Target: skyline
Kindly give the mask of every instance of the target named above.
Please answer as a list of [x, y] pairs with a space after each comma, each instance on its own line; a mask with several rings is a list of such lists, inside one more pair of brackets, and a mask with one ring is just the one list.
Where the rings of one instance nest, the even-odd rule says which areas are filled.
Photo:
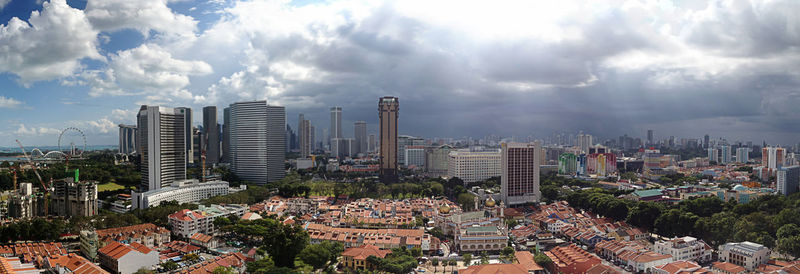
[[[800, 51], [797, 47], [800, 20], [790, 14], [800, 6], [797, 1], [692, 1], [641, 3], [635, 1], [532, 3], [523, 1], [497, 5], [481, 3], [404, 1], [400, 2], [348, 1], [325, 2], [305, 1], [262, 2], [214, 1], [201, 3], [190, 1], [46, 1], [41, 4], [16, 0], [0, 3], [0, 43], [10, 47], [0, 51], [0, 117], [0, 146], [13, 147], [17, 138], [27, 146], [54, 145], [61, 129], [72, 126], [85, 130], [90, 145], [116, 144], [119, 123], [133, 124], [140, 104], [193, 108], [196, 114], [205, 106], [217, 106], [219, 118], [224, 107], [234, 102], [260, 100], [286, 107], [287, 123], [293, 127], [300, 112], [316, 126], [318, 140], [330, 117], [329, 107], [341, 106], [343, 136], [351, 137], [355, 120], [367, 121], [369, 135], [377, 132], [378, 119], [374, 101], [381, 96], [396, 96], [403, 101], [398, 133], [426, 137], [450, 137], [494, 135], [545, 138], [553, 132], [586, 132], [604, 139], [626, 134], [644, 139], [647, 129], [654, 129], [657, 141], [669, 136], [699, 138], [706, 134], [736, 140], [792, 145], [800, 141], [800, 115], [791, 108], [800, 102], [797, 92]], [[202, 115], [194, 114], [193, 125], [202, 124]]]

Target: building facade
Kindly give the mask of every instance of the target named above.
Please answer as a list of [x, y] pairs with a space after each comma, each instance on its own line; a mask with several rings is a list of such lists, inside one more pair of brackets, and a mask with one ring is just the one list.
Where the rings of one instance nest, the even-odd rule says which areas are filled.
[[448, 168], [448, 178], [458, 177], [466, 183], [478, 182], [493, 177], [498, 177], [502, 175], [501, 160], [501, 150], [477, 151], [471, 151], [468, 149], [462, 149], [451, 151], [449, 155]]
[[163, 202], [176, 201], [179, 203], [189, 203], [198, 202], [202, 200], [221, 195], [225, 195], [229, 194], [229, 183], [225, 181], [213, 181], [200, 183], [196, 178], [174, 182], [169, 186], [158, 189], [140, 193], [136, 192], [131, 192], [131, 202], [132, 208], [142, 209], [159, 205]]
[[119, 145], [118, 152], [124, 154], [131, 154], [137, 152], [137, 127], [134, 125], [129, 125], [119, 124]]
[[505, 143], [501, 144], [501, 165], [502, 169], [501, 182], [501, 193], [503, 202], [508, 205], [522, 204], [532, 202], [539, 202], [541, 199], [541, 193], [539, 188], [541, 153], [541, 145], [539, 141], [531, 143]]
[[352, 149], [357, 153], [361, 153], [365, 154], [368, 153], [367, 136], [367, 125], [365, 121], [356, 121], [354, 124], [354, 138], [355, 143], [354, 145], [355, 149]]
[[798, 191], [798, 187], [800, 186], [800, 166], [795, 165], [795, 166], [784, 167], [780, 168], [777, 172], [777, 185], [776, 189], [778, 193], [785, 195], [790, 195]]
[[448, 167], [449, 155], [453, 148], [452, 146], [448, 145], [441, 145], [443, 146], [433, 147], [426, 150], [425, 171], [431, 176], [437, 177], [446, 176], [448, 171]]
[[727, 262], [744, 267], [745, 268], [750, 271], [754, 271], [758, 266], [767, 262], [770, 257], [770, 249], [762, 245], [750, 242], [742, 242], [738, 243], [727, 243], [720, 246], [718, 252], [720, 261]]
[[736, 161], [739, 163], [747, 163], [749, 160], [749, 154], [750, 148], [746, 147], [741, 147], [736, 149]]
[[192, 132], [192, 126], [193, 112], [191, 108], [187, 107], [176, 107], [176, 111], [183, 114], [184, 127], [184, 131], [186, 135], [185, 141], [186, 155], [187, 155], [186, 159], [186, 163], [189, 164], [194, 163], [193, 159], [190, 156], [197, 151], [194, 151], [194, 144], [191, 136]]
[[140, 268], [151, 269], [159, 263], [159, 252], [138, 243], [124, 244], [114, 241], [97, 251], [100, 265], [112, 273], [121, 274], [131, 274], [137, 272]]
[[330, 108], [330, 116], [331, 120], [330, 127], [330, 138], [343, 138], [342, 127], [342, 108], [337, 106]]
[[404, 155], [405, 161], [405, 165], [409, 167], [409, 168], [413, 167], [419, 169], [424, 168], [425, 164], [425, 146], [406, 146]]
[[380, 161], [379, 178], [382, 183], [393, 183], [398, 181], [398, 129], [399, 105], [399, 101], [397, 97], [391, 97], [387, 96], [379, 99], [378, 106], [380, 125]]
[[653, 245], [653, 250], [658, 253], [672, 256], [673, 260], [681, 260], [694, 261], [702, 263], [708, 262], [712, 260], [712, 248], [701, 240], [687, 236], [680, 238], [675, 238], [665, 241], [658, 241]]
[[139, 150], [141, 165], [141, 183], [139, 188], [140, 192], [158, 189], [170, 184], [174, 181], [186, 179], [186, 170], [187, 156], [185, 119], [186, 109], [142, 105], [137, 116], [139, 140]]
[[772, 170], [780, 169], [785, 163], [786, 151], [784, 148], [778, 147], [763, 147], [762, 150], [762, 165]]
[[217, 110], [216, 106], [207, 106], [203, 108], [203, 122], [204, 140], [203, 144], [205, 151], [206, 160], [206, 165], [212, 166], [218, 163], [220, 158], [220, 145], [219, 130], [217, 119]]
[[282, 179], [285, 175], [284, 163], [285, 157], [285, 109], [281, 106], [269, 106], [266, 101], [253, 101], [249, 102], [239, 102], [230, 105], [231, 119], [230, 147], [231, 161], [231, 170], [241, 179], [258, 184], [264, 184]]
[[93, 181], [78, 181], [78, 170], [75, 170], [75, 174], [74, 178], [67, 178], [53, 182], [53, 191], [51, 195], [52, 209], [51, 214], [58, 216], [72, 217], [73, 216], [82, 216], [86, 217], [98, 214], [97, 201], [97, 182]]

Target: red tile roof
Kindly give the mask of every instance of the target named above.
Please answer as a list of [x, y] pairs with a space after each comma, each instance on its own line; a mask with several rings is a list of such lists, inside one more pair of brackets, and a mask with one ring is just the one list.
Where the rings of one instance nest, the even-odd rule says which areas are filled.
[[459, 270], [458, 273], [461, 274], [527, 274], [529, 273], [522, 265], [518, 264], [486, 264], [484, 265], [477, 265], [469, 266], [468, 268]]
[[728, 273], [743, 273], [747, 271], [744, 267], [727, 262], [715, 262], [713, 263], [712, 264], [712, 268], [727, 272]]
[[347, 257], [352, 257], [358, 260], [363, 260], [370, 256], [375, 256], [383, 259], [386, 255], [391, 253], [391, 250], [382, 250], [376, 246], [370, 245], [365, 245], [360, 247], [355, 247], [346, 249], [341, 255]]
[[211, 241], [213, 238], [213, 236], [202, 234], [204, 233], [196, 233], [192, 235], [190, 239], [193, 240], [203, 243], [207, 243]]
[[212, 273], [214, 269], [221, 266], [226, 267], [240, 268], [244, 265], [246, 257], [241, 253], [237, 252], [215, 257], [214, 259], [208, 260], [200, 264], [192, 266], [190, 268], [182, 270], [180, 273], [197, 274], [208, 274]]
[[82, 257], [72, 253], [66, 255], [58, 255], [47, 258], [49, 266], [54, 267], [58, 266], [65, 267], [74, 273], [79, 274], [109, 274], [109, 273], [93, 263]]
[[98, 252], [114, 259], [117, 260], [129, 252], [133, 250], [129, 247], [121, 243], [117, 242], [111, 242], [104, 247], [99, 249]]
[[535, 262], [533, 254], [528, 251], [518, 251], [514, 254], [519, 264], [523, 266], [527, 271], [540, 271], [545, 270]]

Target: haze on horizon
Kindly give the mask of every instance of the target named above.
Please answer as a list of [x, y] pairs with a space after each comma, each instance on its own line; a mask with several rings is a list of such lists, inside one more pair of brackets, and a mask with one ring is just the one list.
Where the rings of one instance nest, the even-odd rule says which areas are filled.
[[285, 1], [52, 0], [46, 1], [0, 0], [0, 146], [15, 146], [14, 138], [28, 145], [55, 145], [59, 131], [71, 125], [85, 130], [90, 145], [116, 144], [118, 123], [133, 124], [140, 104], [195, 108], [194, 124], [202, 123], [201, 107], [215, 104], [219, 110], [236, 101], [263, 100], [287, 107], [288, 123], [294, 127], [298, 113], [304, 113], [320, 133], [329, 126], [329, 106], [342, 106], [345, 136], [351, 136], [353, 121], [366, 120], [371, 134], [376, 132], [378, 97], [389, 95], [400, 97], [400, 134], [428, 137], [484, 136], [489, 134], [546, 137], [555, 131], [574, 132], [581, 130], [606, 139], [622, 135], [644, 137], [647, 129], [654, 129], [659, 140], [669, 136], [700, 138], [707, 133], [713, 138], [791, 145], [800, 141], [800, 36], [800, 0], [758, 1], [507, 1], [502, 6], [490, 1]]

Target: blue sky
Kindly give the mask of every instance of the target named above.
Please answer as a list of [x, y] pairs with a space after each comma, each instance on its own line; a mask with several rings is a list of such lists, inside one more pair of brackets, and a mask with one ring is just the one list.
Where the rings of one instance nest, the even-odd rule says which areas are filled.
[[[719, 139], [790, 144], [800, 142], [800, 89], [800, 17], [800, 1], [755, 1], [508, 1], [499, 6], [489, 1], [239, 1], [143, 0], [65, 1], [0, 0], [0, 146], [13, 146], [15, 138], [30, 146], [55, 144], [59, 130], [73, 125], [86, 131], [89, 144], [116, 144], [118, 123], [133, 123], [139, 105], [190, 106], [198, 113], [205, 105], [225, 106], [236, 101], [263, 100], [287, 107], [288, 124], [295, 125], [298, 113], [305, 113], [320, 132], [329, 126], [328, 108], [342, 105], [346, 136], [352, 136], [352, 122], [365, 119], [375, 133], [377, 98], [388, 94], [401, 98], [400, 132], [425, 137], [483, 136], [489, 134], [545, 137], [554, 131], [584, 131], [603, 137], [644, 136], [647, 129], [654, 129], [658, 138], [673, 136], [699, 138], [706, 134]], [[195, 114], [195, 124], [200, 124], [201, 116]]]

